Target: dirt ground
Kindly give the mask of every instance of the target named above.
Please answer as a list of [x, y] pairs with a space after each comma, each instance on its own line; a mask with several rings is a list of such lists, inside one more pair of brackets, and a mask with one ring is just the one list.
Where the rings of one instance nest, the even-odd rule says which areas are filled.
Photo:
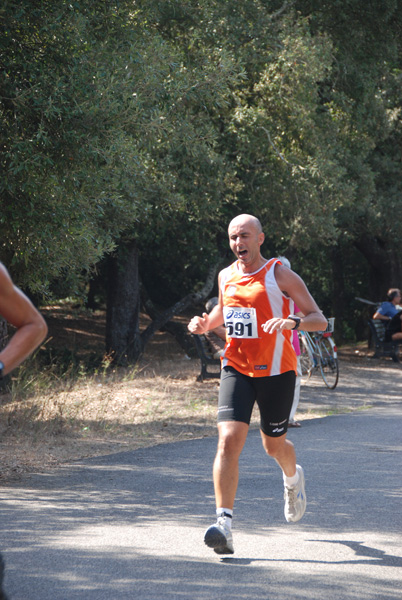
[[[140, 363], [131, 369], [116, 369], [103, 367], [94, 374], [78, 369], [73, 376], [54, 377], [51, 383], [43, 384], [40, 372], [30, 384], [30, 392], [26, 395], [20, 381], [17, 393], [0, 395], [0, 482], [6, 483], [34, 472], [55, 468], [59, 465], [83, 458], [191, 438], [217, 435], [215, 426], [218, 379], [210, 379], [202, 383], [195, 381], [200, 369], [199, 361], [188, 357], [170, 334], [158, 332], [149, 344]], [[383, 359], [372, 359], [366, 345], [360, 344], [339, 349], [340, 367], [340, 381], [336, 390], [327, 390], [318, 374], [303, 384], [297, 418], [303, 426], [303, 420], [340, 412], [361, 409], [371, 404], [370, 396], [377, 397], [384, 372], [388, 379], [401, 376], [402, 365]], [[105, 326], [105, 312], [86, 313], [69, 306], [54, 306], [42, 310], [49, 327], [49, 335], [45, 347], [49, 354], [60, 350], [87, 361], [89, 355], [102, 356], [104, 346]], [[365, 394], [355, 394], [364, 381]], [[258, 426], [258, 415], [254, 414], [252, 426]], [[146, 326], [147, 318], [142, 316], [142, 327]]]

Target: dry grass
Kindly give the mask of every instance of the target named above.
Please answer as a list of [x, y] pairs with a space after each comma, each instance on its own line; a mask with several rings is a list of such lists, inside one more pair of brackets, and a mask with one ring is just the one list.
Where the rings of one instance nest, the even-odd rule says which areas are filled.
[[[141, 363], [132, 369], [111, 369], [106, 358], [96, 372], [86, 372], [87, 357], [82, 361], [74, 361], [60, 374], [58, 357], [51, 360], [45, 371], [35, 365], [35, 359], [30, 359], [16, 374], [12, 394], [0, 395], [0, 481], [8, 481], [19, 477], [24, 473], [46, 469], [77, 459], [191, 438], [216, 435], [216, 411], [218, 391], [218, 379], [198, 383], [195, 379], [199, 373], [199, 360], [189, 360], [170, 335], [158, 332], [150, 344]], [[69, 307], [62, 310], [57, 308], [46, 315], [49, 326], [51, 349], [69, 351], [68, 357], [83, 356], [82, 352], [97, 352], [101, 356], [104, 337], [104, 315], [75, 315]], [[253, 425], [257, 425], [258, 413], [253, 419]]]
[[[152, 339], [140, 364], [130, 369], [112, 369], [106, 356], [99, 366], [105, 340], [105, 314], [100, 311], [93, 313], [77, 310], [71, 304], [43, 309], [49, 328], [49, 338], [36, 357], [29, 359], [13, 376], [12, 393], [0, 395], [0, 481], [5, 482], [19, 477], [25, 473], [46, 469], [77, 459], [196, 437], [215, 435], [218, 380], [196, 381], [199, 370], [199, 360], [189, 360], [171, 335], [159, 332]], [[149, 320], [142, 314], [142, 327], [146, 326]], [[47, 358], [43, 369], [43, 353]], [[94, 367], [94, 356], [98, 366]]]
[[199, 361], [186, 359], [182, 353], [174, 359], [146, 359], [133, 370], [121, 369], [91, 376], [83, 374], [76, 379], [67, 377], [59, 380], [53, 380], [50, 386], [43, 389], [43, 383], [31, 381], [29, 394], [24, 398], [24, 386], [18, 381], [19, 390], [3, 396], [0, 407], [1, 436], [0, 449], [0, 477], [4, 480], [21, 473], [88, 456], [137, 448], [150, 445], [216, 434], [216, 409], [218, 385], [217, 380], [209, 380], [201, 384], [195, 380], [199, 370]]

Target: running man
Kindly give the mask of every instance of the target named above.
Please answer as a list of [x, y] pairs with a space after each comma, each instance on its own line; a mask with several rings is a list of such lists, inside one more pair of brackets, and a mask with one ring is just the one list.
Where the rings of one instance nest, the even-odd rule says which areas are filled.
[[[218, 554], [233, 554], [234, 550], [231, 529], [234, 504], [238, 483], [238, 461], [247, 437], [254, 402], [259, 406], [262, 443], [267, 454], [276, 460], [283, 473], [285, 496], [285, 517], [288, 522], [296, 522], [302, 518], [306, 508], [306, 499], [303, 468], [297, 464], [294, 446], [286, 437], [289, 416], [293, 400], [297, 363], [292, 341], [292, 330], [299, 328], [306, 331], [326, 330], [327, 322], [301, 278], [275, 258], [268, 260], [262, 257], [260, 249], [264, 238], [260, 221], [252, 215], [242, 214], [231, 220], [228, 230], [230, 247], [238, 260], [219, 273], [219, 304], [209, 313], [193, 317], [188, 326], [191, 333], [202, 334], [224, 323], [227, 334], [227, 342], [223, 358], [218, 407], [218, 446], [213, 469], [217, 522], [206, 530], [204, 542]], [[300, 318], [292, 314], [295, 302], [304, 316]]]

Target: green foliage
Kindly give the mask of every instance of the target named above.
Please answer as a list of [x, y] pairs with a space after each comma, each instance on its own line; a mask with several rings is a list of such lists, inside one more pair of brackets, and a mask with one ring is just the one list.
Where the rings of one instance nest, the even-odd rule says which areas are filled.
[[145, 283], [158, 301], [171, 302], [201, 283], [211, 262], [228, 258], [226, 225], [239, 212], [253, 212], [261, 219], [267, 236], [265, 254], [287, 253], [329, 312], [334, 302], [334, 275], [342, 291], [344, 304], [357, 294], [379, 297], [387, 278], [396, 286], [402, 274], [399, 247], [402, 236], [401, 221], [395, 217], [401, 209], [401, 162], [397, 149], [401, 144], [401, 55], [402, 9], [400, 0], [368, 3], [362, 0], [299, 0], [287, 3], [275, 0], [192, 0], [67, 2], [63, 0], [5, 0], [0, 9], [0, 227], [1, 235], [0, 256], [21, 286], [46, 295], [61, 278], [66, 291], [77, 292], [95, 264], [118, 245], [135, 238], [140, 252], [140, 269]]
[[1, 64], [0, 86], [2, 127], [0, 132], [2, 152], [0, 161], [1, 225], [2, 236], [1, 257], [15, 274], [20, 284], [38, 292], [44, 292], [53, 278], [67, 271], [72, 275], [88, 269], [106, 251], [113, 247], [113, 227], [101, 227], [105, 214], [120, 201], [117, 194], [109, 194], [105, 182], [107, 175], [102, 147], [111, 117], [109, 107], [103, 115], [99, 111], [99, 99], [94, 82], [103, 54], [93, 48], [98, 35], [97, 23], [108, 23], [114, 10], [102, 11], [100, 2], [86, 13], [78, 11], [73, 4], [58, 2], [5, 2], [1, 11]]
[[67, 275], [72, 284], [113, 246], [120, 233], [149, 220], [150, 211], [159, 217], [152, 227], [165, 223], [166, 215], [186, 210], [189, 194], [201, 188], [198, 198], [208, 205], [212, 197], [221, 196], [221, 188], [209, 176], [221, 160], [213, 150], [216, 135], [208, 115], [208, 105], [218, 107], [226, 102], [226, 80], [237, 77], [230, 59], [220, 56], [219, 72], [210, 61], [202, 60], [190, 70], [185, 64], [182, 51], [172, 47], [155, 33], [151, 36], [130, 3], [92, 3], [90, 10], [80, 3], [72, 4], [61, 1], [51, 3], [23, 3], [18, 12], [13, 2], [8, 2], [1, 13], [3, 29], [1, 60], [4, 66], [0, 83], [2, 126], [1, 189], [2, 257], [20, 283], [36, 292], [46, 291], [54, 278]]

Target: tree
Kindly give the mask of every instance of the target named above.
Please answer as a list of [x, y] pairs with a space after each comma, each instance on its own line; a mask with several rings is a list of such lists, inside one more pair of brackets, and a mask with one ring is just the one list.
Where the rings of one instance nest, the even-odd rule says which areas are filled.
[[[169, 178], [163, 177], [165, 198], [173, 189], [175, 202], [163, 202], [154, 192], [148, 203], [149, 212], [127, 238], [134, 237], [140, 253], [140, 268], [145, 284], [152, 290], [152, 280], [169, 277], [175, 286], [184, 278], [176, 273], [181, 265], [190, 285], [196, 276], [193, 257], [201, 246], [203, 260], [226, 252], [227, 241], [224, 229], [230, 217], [241, 211], [255, 212], [260, 216], [272, 248], [305, 250], [318, 243], [331, 247], [337, 237], [335, 210], [339, 205], [353, 204], [355, 189], [354, 181], [344, 181], [346, 169], [337, 156], [344, 156], [352, 114], [343, 95], [334, 93], [330, 103], [324, 103], [320, 94], [321, 84], [332, 67], [332, 44], [327, 35], [311, 34], [308, 22], [287, 11], [273, 12], [270, 6], [251, 0], [239, 6], [224, 2], [190, 3], [164, 3], [141, 9], [139, 14], [181, 53], [186, 68], [195, 68], [207, 58], [210, 63], [222, 56], [230, 57], [238, 73], [244, 72], [246, 76], [231, 83], [219, 103], [204, 103], [209, 109], [204, 113], [198, 96], [189, 98], [180, 106], [197, 120], [204, 116], [214, 137], [214, 144], [206, 154], [215, 172], [203, 158], [204, 145], [200, 145], [201, 152], [180, 142], [177, 152], [177, 131], [188, 131], [188, 120], [184, 130], [181, 121], [175, 122], [170, 134], [161, 140], [155, 162]], [[232, 196], [232, 204], [223, 201], [222, 191]], [[198, 278], [204, 269], [198, 264]], [[211, 180], [216, 192], [211, 196]], [[216, 164], [223, 176], [217, 175]], [[154, 190], [159, 189], [155, 179]], [[133, 328], [133, 336], [139, 335]]]
[[[211, 184], [208, 176], [221, 160], [213, 150], [215, 134], [208, 112], [208, 106], [224, 103], [228, 80], [235, 80], [237, 76], [230, 58], [220, 55], [213, 64], [200, 54], [198, 64], [187, 64], [183, 51], [162, 38], [133, 7], [131, 2], [110, 3], [96, 2], [89, 6], [59, 2], [6, 2], [0, 14], [2, 27], [2, 77], [0, 91], [3, 124], [1, 146], [3, 150], [0, 165], [2, 176], [0, 219], [3, 225], [1, 255], [20, 285], [37, 294], [51, 292], [53, 282], [62, 278], [65, 290], [77, 293], [81, 279], [104, 254], [112, 251], [123, 232], [130, 252], [148, 222], [154, 231], [174, 215], [184, 215], [189, 206], [188, 194], [197, 192], [197, 211], [211, 204], [211, 198], [220, 196], [226, 185]], [[110, 306], [108, 323], [116, 326], [115, 314], [123, 314]], [[124, 256], [124, 248], [119, 248], [116, 256]], [[139, 323], [132, 323], [135, 337]]]
[[[14, 2], [6, 0], [1, 9], [1, 47], [0, 104], [2, 123], [1, 133], [0, 184], [2, 240], [1, 255], [20, 285], [37, 293], [46, 292], [52, 280], [63, 274], [73, 287], [80, 272], [89, 270], [104, 252], [112, 248], [114, 234], [128, 218], [124, 203], [110, 184], [111, 177], [107, 158], [110, 151], [109, 132], [118, 126], [118, 111], [112, 90], [104, 85], [107, 78], [102, 71], [107, 63], [107, 50], [101, 42], [103, 35], [110, 35], [122, 25], [116, 12], [110, 3], [94, 2], [89, 10], [62, 0], [55, 1]], [[112, 212], [115, 220], [109, 219]]]
[[0, 9], [1, 44], [0, 107], [3, 127], [0, 132], [0, 220], [3, 238], [0, 255], [20, 285], [36, 293], [49, 293], [61, 279], [67, 292], [77, 292], [98, 259], [109, 254], [122, 299], [130, 288], [134, 297], [129, 310], [119, 307], [117, 294], [109, 294], [108, 347], [117, 346], [110, 335], [119, 331], [132, 361], [143, 346], [138, 327], [139, 277], [153, 302], [161, 305], [155, 316], [201, 287], [213, 263], [228, 259], [226, 224], [238, 212], [255, 212], [261, 219], [267, 235], [267, 253], [285, 253], [311, 284], [313, 293], [327, 311], [346, 309], [354, 286], [380, 295], [386, 279], [400, 278], [399, 246], [400, 224], [392, 217], [400, 207], [400, 157], [395, 151], [401, 140], [400, 121], [401, 13], [399, 0], [367, 4], [361, 0], [323, 2], [315, 0], [279, 1], [180, 0], [68, 3], [63, 0], [6, 1]]
[[349, 106], [350, 124], [346, 132], [344, 150], [339, 157], [345, 168], [345, 176], [353, 183], [355, 190], [353, 202], [338, 207], [336, 214], [336, 223], [341, 236], [339, 247], [346, 263], [348, 254], [355, 256], [356, 248], [363, 258], [368, 268], [366, 280], [360, 284], [362, 268], [360, 259], [355, 263], [361, 269], [355, 271], [355, 285], [376, 300], [381, 299], [390, 285], [398, 285], [402, 275], [399, 247], [402, 232], [399, 227], [399, 222], [391, 216], [398, 213], [401, 206], [400, 181], [400, 155], [395, 150], [400, 144], [400, 104], [401, 36], [402, 28], [401, 3], [397, 0], [368, 4], [359, 0], [344, 2], [318, 2], [314, 0], [296, 3], [304, 14], [308, 14], [312, 33], [324, 32], [331, 37], [334, 48], [333, 65], [321, 89], [327, 104], [338, 94], [344, 97]]

